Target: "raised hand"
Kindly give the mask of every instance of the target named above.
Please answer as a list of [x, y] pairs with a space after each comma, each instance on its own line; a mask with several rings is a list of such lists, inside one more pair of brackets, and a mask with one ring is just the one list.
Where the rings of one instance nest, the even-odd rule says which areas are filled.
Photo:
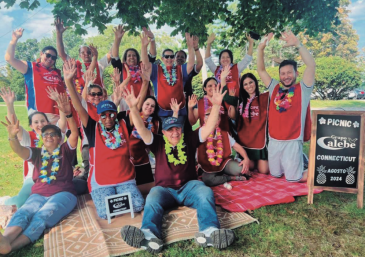
[[150, 78], [152, 70], [152, 66], [150, 65], [148, 66], [142, 63], [140, 73], [141, 76], [143, 81], [150, 81]]
[[12, 89], [8, 88], [3, 87], [3, 88], [0, 89], [0, 95], [4, 101], [7, 105], [9, 104], [13, 104], [15, 100], [15, 93], [10, 90]]
[[92, 54], [92, 58], [93, 57], [95, 56], [97, 59], [98, 55], [97, 47], [92, 44], [91, 45], [90, 43], [89, 48]]
[[269, 42], [272, 38], [274, 34], [273, 33], [273, 32], [270, 33], [265, 35], [265, 36], [261, 41], [258, 46], [258, 49], [261, 50], [265, 49], [265, 48], [268, 44]]
[[194, 94], [188, 97], [188, 108], [192, 109], [195, 105], [196, 107], [197, 101], [198, 103], [197, 99], [197, 96]]
[[148, 28], [144, 27], [142, 29], [145, 34], [151, 39], [154, 39], [154, 35], [150, 29], [151, 28], [146, 29]]
[[121, 73], [119, 69], [118, 68], [114, 68], [113, 71], [113, 73], [111, 75], [112, 80], [114, 84], [115, 85], [119, 85], [120, 81]]
[[171, 101], [170, 105], [171, 109], [174, 113], [178, 113], [179, 109], [180, 111], [180, 107], [182, 103], [181, 101], [179, 104], [178, 104], [176, 99], [172, 98]]
[[221, 79], [226, 79], [227, 77], [230, 73], [230, 65], [225, 65], [227, 66], [224, 66], [221, 72]]
[[211, 99], [212, 104], [215, 105], [221, 106], [222, 100], [224, 96], [227, 92], [226, 90], [223, 94], [222, 92], [223, 88], [219, 83], [213, 90], [213, 95]]
[[208, 38], [207, 40], [207, 44], [212, 44], [215, 39], [215, 36], [217, 36], [213, 33], [211, 33]]
[[254, 44], [254, 39], [247, 33], [246, 32], [246, 37], [248, 41], [250, 44]]
[[123, 25], [119, 25], [115, 27], [114, 26], [113, 30], [115, 37], [116, 38], [121, 40], [123, 37], [126, 31], [125, 32], [124, 27]]
[[283, 36], [279, 38], [287, 43], [282, 47], [297, 46], [301, 43], [300, 42], [299, 40], [289, 29], [289, 31], [280, 33]]
[[57, 105], [58, 106], [54, 106], [57, 108], [62, 112], [67, 115], [70, 115], [71, 113], [71, 107], [68, 96], [64, 93], [60, 93], [57, 100], [56, 99]]
[[85, 82], [85, 87], [86, 87], [90, 84], [95, 83], [96, 79], [96, 75], [92, 69], [91, 70], [91, 66], [89, 66], [88, 70], [84, 73], [83, 77]]
[[77, 69], [76, 68], [76, 61], [73, 59], [69, 59], [65, 61], [63, 67], [64, 79], [67, 80], [65, 79], [71, 80], [75, 77]]
[[123, 92], [123, 97], [125, 100], [130, 109], [134, 108], [132, 107], [137, 107], [138, 101], [139, 103], [140, 95], [136, 98], [134, 94], [133, 86], [131, 86], [131, 91], [129, 91], [126, 87]]
[[122, 98], [122, 93], [124, 89], [123, 84], [118, 85], [120, 86], [114, 86], [113, 88], [113, 92], [111, 96], [113, 102], [115, 103], [119, 103]]
[[142, 46], [146, 46], [145, 47], [149, 45], [147, 44], [149, 44], [151, 40], [146, 33], [142, 32], [140, 35]]
[[19, 125], [19, 121], [18, 119], [15, 123], [15, 117], [13, 113], [11, 116], [11, 122], [5, 115], [6, 123], [2, 121], [1, 122], [7, 129], [9, 138], [15, 138], [19, 131], [20, 131]]
[[65, 27], [64, 26], [63, 21], [59, 18], [58, 17], [55, 21], [56, 32], [61, 34], [69, 28], [69, 26]]
[[18, 39], [22, 37], [24, 29], [22, 28], [18, 28], [20, 29], [15, 29], [12, 33], [12, 39], [13, 41], [17, 41]]
[[49, 86], [48, 86], [45, 91], [46, 91], [47, 94], [49, 98], [55, 101], [57, 101], [59, 96], [59, 94], [56, 88]]
[[193, 37], [193, 45], [194, 49], [199, 49], [199, 37], [195, 35]]
[[194, 47], [193, 36], [189, 35], [191, 34], [187, 32], [185, 34], [186, 43], [189, 49], [190, 47], [192, 48]]

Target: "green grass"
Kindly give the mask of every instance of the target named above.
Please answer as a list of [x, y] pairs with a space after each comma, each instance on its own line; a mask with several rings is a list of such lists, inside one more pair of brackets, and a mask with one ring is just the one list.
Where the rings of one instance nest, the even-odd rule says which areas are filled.
[[[263, 207], [249, 214], [260, 221], [260, 224], [252, 224], [234, 230], [238, 239], [232, 246], [225, 250], [220, 251], [212, 248], [202, 248], [195, 246], [192, 240], [181, 241], [167, 246], [160, 256], [182, 256], [186, 257], [195, 256], [306, 256], [365, 256], [365, 210], [359, 210], [356, 206], [356, 195], [330, 192], [325, 192], [314, 196], [314, 205], [307, 205], [307, 197], [297, 197], [295, 203]], [[22, 186], [22, 161], [12, 153], [8, 143], [6, 130], [3, 126], [0, 130], [0, 182], [0, 195], [15, 195]], [[350, 107], [365, 107], [365, 101], [316, 101], [311, 102], [312, 108], [339, 107], [345, 108]], [[34, 243], [8, 256], [28, 256], [43, 256], [43, 238]], [[27, 128], [25, 107], [14, 107], [22, 125]], [[0, 117], [5, 117], [7, 108], [2, 107], [0, 102]], [[151, 256], [146, 252], [138, 252], [132, 256]], [[304, 146], [304, 151], [308, 152], [308, 142]], [[24, 103], [17, 102], [16, 105], [23, 105]]]

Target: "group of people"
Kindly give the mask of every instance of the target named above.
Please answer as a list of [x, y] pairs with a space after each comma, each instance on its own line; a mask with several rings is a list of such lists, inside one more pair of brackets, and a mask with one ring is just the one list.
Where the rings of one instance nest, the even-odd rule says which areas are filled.
[[[188, 52], [165, 49], [162, 53], [161, 62], [156, 62], [156, 43], [154, 34], [145, 27], [141, 36], [142, 47], [140, 52], [133, 48], [126, 49], [123, 56], [119, 59], [119, 49], [125, 30], [121, 25], [114, 28], [115, 39], [111, 51], [99, 61], [97, 49], [93, 45], [79, 47], [79, 60], [74, 60], [67, 55], [61, 38], [66, 29], [61, 20], [56, 20], [57, 50], [50, 45], [42, 49], [39, 60], [32, 62], [15, 59], [16, 42], [22, 37], [23, 29], [15, 29], [5, 56], [6, 61], [14, 68], [24, 74], [30, 131], [25, 130], [19, 123], [14, 110], [14, 93], [4, 87], [0, 93], [8, 108], [6, 120], [2, 124], [7, 128], [9, 143], [14, 152], [24, 160], [24, 184], [18, 195], [8, 200], [6, 204], [16, 204], [18, 208], [0, 239], [0, 254], [5, 254], [18, 249], [38, 239], [46, 228], [52, 227], [71, 212], [77, 203], [76, 195], [90, 193], [99, 217], [107, 219], [105, 197], [130, 192], [134, 212], [144, 211], [141, 229], [128, 225], [122, 228], [121, 234], [124, 241], [131, 246], [145, 249], [153, 253], [161, 252], [163, 245], [161, 230], [164, 211], [179, 204], [197, 209], [199, 231], [196, 235], [196, 243], [204, 247], [211, 246], [221, 249], [233, 243], [235, 236], [231, 230], [221, 228], [216, 212], [213, 192], [210, 187], [220, 185], [231, 188], [230, 181], [246, 181], [254, 170], [277, 177], [284, 176], [289, 182], [306, 182], [307, 172], [303, 170], [302, 147], [309, 125], [308, 113], [310, 94], [314, 86], [315, 61], [309, 52], [292, 32], [282, 32], [282, 38], [288, 46], [296, 47], [306, 67], [302, 81], [297, 82], [298, 71], [296, 61], [286, 60], [279, 65], [280, 82], [271, 78], [264, 68], [264, 49], [274, 34], [267, 34], [257, 48], [257, 65], [258, 73], [269, 92], [260, 93], [257, 78], [251, 73], [240, 75], [252, 60], [254, 40], [248, 35], [249, 50], [241, 62], [234, 64], [232, 51], [226, 49], [220, 53], [218, 67], [212, 60], [210, 51], [215, 34], [210, 35], [207, 41], [205, 63], [214, 75], [203, 82], [204, 97], [199, 99], [193, 94], [192, 78], [200, 72], [204, 61], [199, 50], [199, 38], [186, 32], [185, 36]], [[112, 77], [114, 84], [113, 94], [108, 97], [103, 80], [103, 70], [110, 65], [114, 67]], [[81, 148], [84, 172], [75, 171], [76, 149], [79, 136], [82, 140]], [[58, 55], [63, 59], [63, 78], [55, 65]], [[231, 159], [232, 148], [238, 153], [237, 158]], [[150, 164], [153, 158], [155, 163], [154, 175]], [[201, 126], [195, 130], [191, 129], [198, 121]]]

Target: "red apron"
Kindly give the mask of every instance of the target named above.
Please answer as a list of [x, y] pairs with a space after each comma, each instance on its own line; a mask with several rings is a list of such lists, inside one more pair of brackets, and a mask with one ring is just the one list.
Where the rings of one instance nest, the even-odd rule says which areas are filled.
[[[240, 75], [238, 69], [237, 64], [235, 64], [231, 67], [229, 75], [227, 76], [226, 81], [228, 92], [225, 94], [229, 94], [229, 89], [235, 89], [235, 97], [239, 97], [240, 83]], [[220, 81], [221, 80], [220, 75], [219, 73], [218, 75], [218, 71], [220, 67], [221, 66], [217, 66], [215, 73], [215, 78]], [[227, 109], [228, 110], [230, 105], [228, 103], [224, 102], [225, 106]]]
[[[82, 94], [82, 92], [85, 87], [85, 82], [83, 78], [84, 72], [83, 74], [82, 68], [82, 64], [78, 59], [76, 62], [77, 72], [75, 80], [75, 87], [78, 93], [81, 94]], [[103, 85], [99, 67], [99, 65], [97, 62], [96, 69], [97, 73], [96, 75], [96, 79], [94, 83], [101, 86], [103, 89], [104, 87], [104, 85]], [[84, 63], [87, 71], [91, 63]]]
[[[222, 104], [221, 109], [221, 113], [222, 111], [225, 113], [220, 114], [221, 120], [219, 126], [221, 129], [222, 130], [230, 132], [229, 131], [229, 124], [228, 113], [227, 108], [226, 110]], [[200, 122], [200, 126], [203, 126], [205, 122], [205, 108], [204, 97], [198, 101], [198, 115]], [[212, 104], [208, 98], [208, 106], [211, 107], [212, 105]]]

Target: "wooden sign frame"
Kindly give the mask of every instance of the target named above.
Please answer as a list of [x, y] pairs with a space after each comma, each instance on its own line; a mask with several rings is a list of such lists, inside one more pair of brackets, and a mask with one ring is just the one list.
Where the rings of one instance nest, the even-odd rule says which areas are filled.
[[[312, 113], [312, 124], [311, 137], [309, 158], [308, 175], [307, 186], [308, 184], [308, 204], [313, 204], [313, 193], [314, 189], [318, 189], [322, 190], [338, 192], [357, 194], [357, 207], [361, 209], [363, 208], [364, 179], [364, 150], [365, 138], [364, 134], [365, 130], [365, 113], [361, 111], [338, 111], [314, 110]], [[361, 126], [359, 146], [359, 160], [358, 164], [357, 187], [355, 188], [338, 187], [320, 186], [314, 186], [315, 172], [315, 165], [317, 138], [317, 119], [318, 115], [336, 115], [357, 116], [361, 116]]]

